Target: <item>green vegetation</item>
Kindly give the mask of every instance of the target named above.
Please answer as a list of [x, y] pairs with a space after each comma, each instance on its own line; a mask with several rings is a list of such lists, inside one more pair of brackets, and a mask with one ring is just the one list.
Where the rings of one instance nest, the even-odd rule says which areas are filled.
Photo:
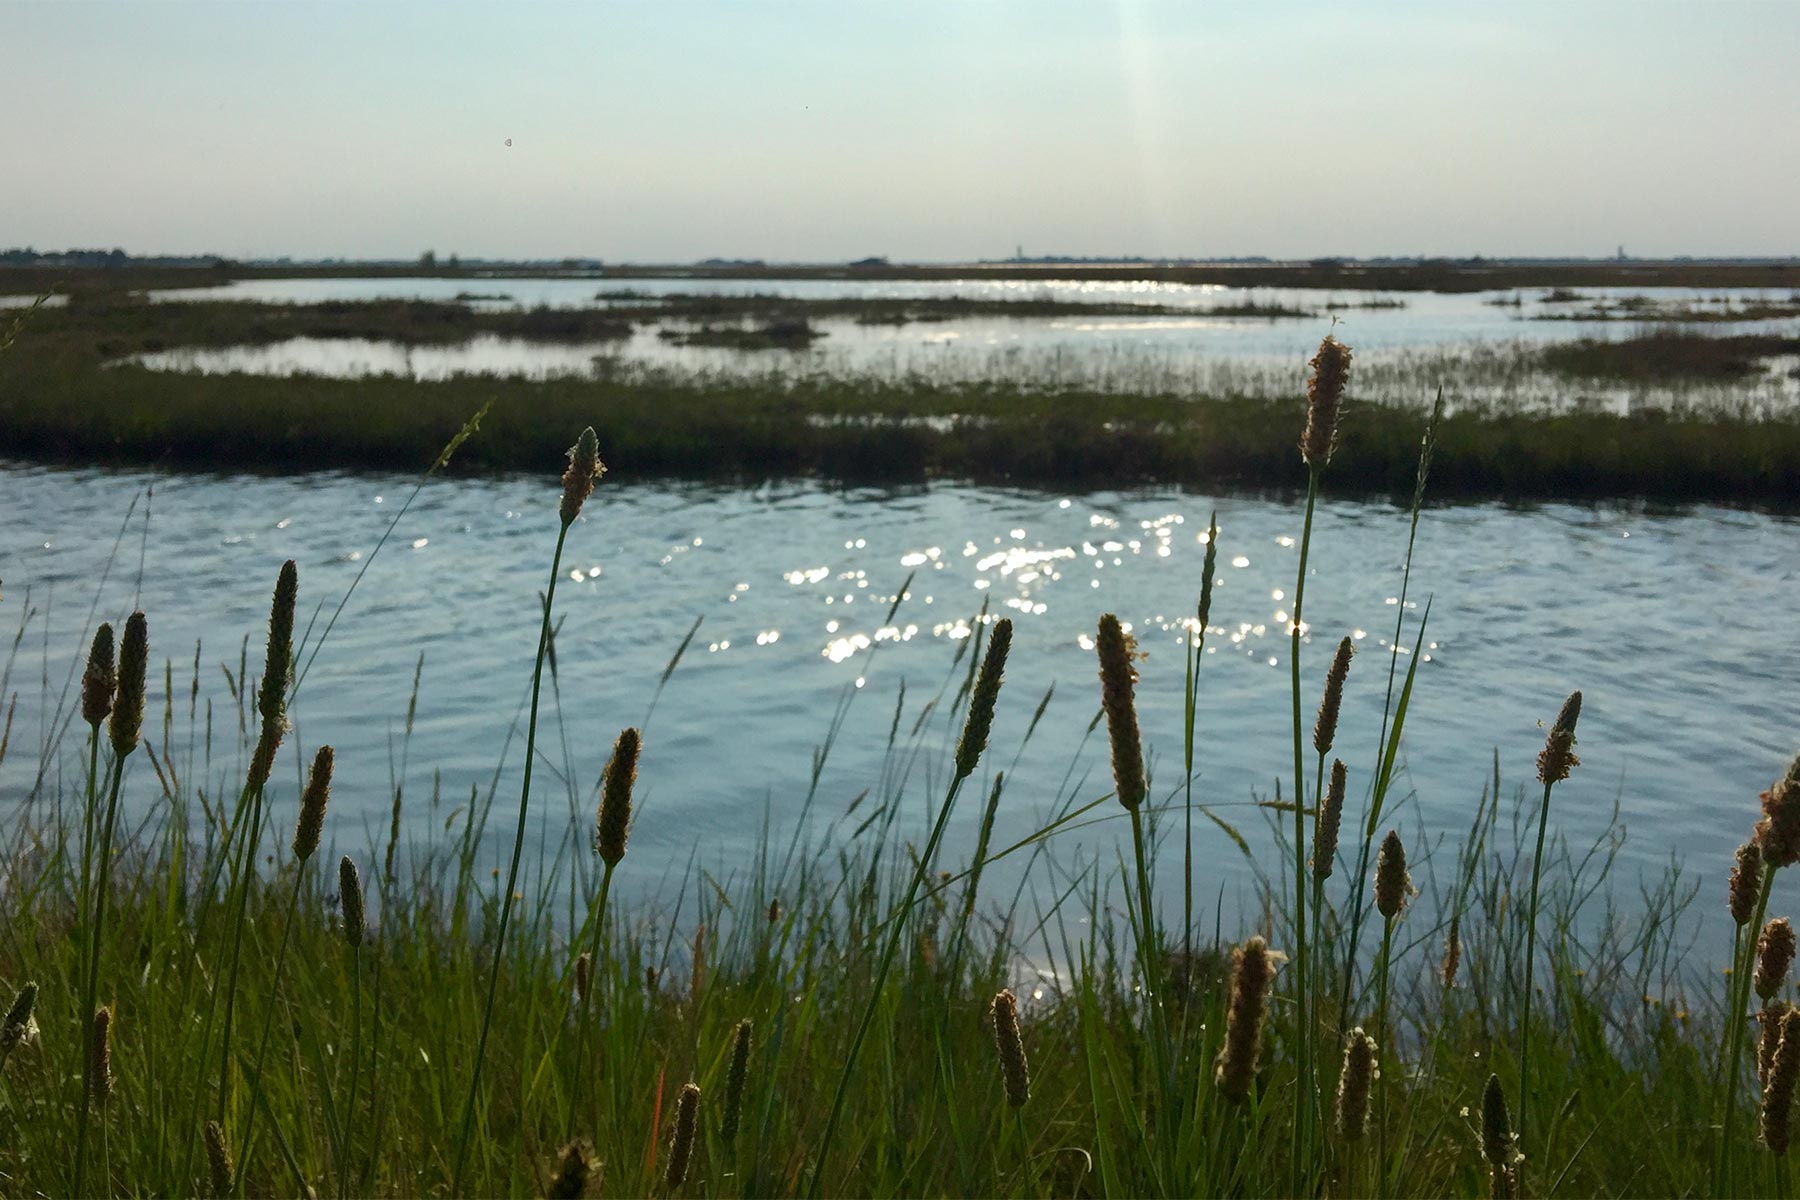
[[1766, 370], [1764, 359], [1800, 353], [1800, 336], [1788, 337], [1762, 334], [1713, 337], [1682, 329], [1657, 328], [1646, 334], [1619, 340], [1586, 339], [1547, 346], [1541, 351], [1545, 366], [1564, 375], [1638, 382], [1653, 382], [1673, 379], [1734, 380], [1761, 374]]
[[[880, 774], [852, 801], [818, 787], [856, 688], [847, 688], [810, 763], [793, 764], [801, 817], [741, 863], [698, 861], [660, 896], [648, 883], [666, 869], [627, 844], [636, 730], [622, 736], [600, 787], [594, 761], [565, 774], [570, 817], [546, 820], [543, 857], [519, 875], [531, 781], [520, 795], [507, 883], [483, 843], [497, 795], [430, 796], [431, 839], [401, 847], [398, 826], [360, 847], [320, 786], [321, 754], [296, 809], [300, 684], [331, 632], [295, 643], [294, 611], [318, 604], [288, 563], [276, 587], [261, 685], [226, 663], [222, 729], [236, 707], [238, 738], [200, 736], [200, 691], [217, 691], [201, 653], [156, 672], [156, 614], [132, 618], [115, 664], [111, 637], [97, 635], [76, 710], [46, 715], [39, 761], [0, 761], [24, 797], [1, 848], [0, 986], [20, 997], [0, 1026], [0, 1167], [15, 1194], [651, 1195], [1787, 1195], [1793, 1076], [1800, 1067], [1800, 1017], [1783, 1017], [1789, 970], [1771, 922], [1755, 971], [1763, 1022], [1782, 1022], [1752, 1099], [1758, 1057], [1743, 1040], [1753, 936], [1800, 850], [1800, 762], [1772, 787], [1730, 892], [1737, 947], [1702, 944], [1686, 963], [1693, 888], [1678, 871], [1615, 898], [1606, 874], [1622, 829], [1577, 847], [1558, 837], [1547, 802], [1592, 804], [1605, 783], [1577, 771], [1575, 698], [1552, 726], [1536, 768], [1543, 808], [1510, 783], [1527, 765], [1495, 761], [1457, 828], [1421, 829], [1399, 786], [1418, 655], [1359, 670], [1340, 649], [1303, 759], [1301, 741], [1322, 674], [1297, 631], [1290, 646], [1295, 788], [1259, 831], [1192, 802], [1186, 787], [1225, 730], [1138, 728], [1133, 648], [1113, 617], [1099, 618], [1101, 686], [1080, 703], [1097, 712], [1054, 797], [1009, 793], [1005, 764], [1027, 752], [1048, 703], [1006, 689], [1009, 622], [979, 620], [930, 698], [896, 696]], [[1150, 899], [1197, 807], [1235, 841], [1259, 880], [1243, 930], [1184, 874], [1181, 928]], [[1334, 438], [1348, 357], [1322, 355], [1306, 412], [1307, 506], [1338, 477]], [[550, 564], [608, 519], [589, 434], [570, 452], [559, 528], [540, 531]], [[1333, 743], [1340, 704], [1382, 711], [1383, 738], [1372, 763]], [[964, 784], [985, 801], [980, 848], [965, 860], [942, 837]], [[524, 741], [539, 734], [536, 698], [555, 607], [553, 593], [519, 617], [541, 624]], [[1144, 735], [1194, 747], [1187, 781], [1153, 777]], [[1412, 475], [1412, 530], [1445, 448], [1427, 426]], [[1084, 843], [1129, 821], [1130, 858], [1083, 853]], [[1422, 644], [1428, 619], [1399, 604], [1393, 640]], [[321, 829], [350, 851], [333, 876], [314, 859]], [[1004, 860], [1021, 882], [983, 891], [984, 869]], [[431, 695], [415, 683], [399, 754]], [[390, 783], [396, 815], [414, 788], [404, 765]], [[1197, 646], [1186, 667], [1189, 695], [1208, 686]], [[1370, 896], [1382, 923], [1377, 955], [1362, 920]], [[1210, 596], [1199, 580], [1195, 641], [1205, 637]], [[308, 714], [309, 733], [366, 715]], [[1347, 770], [1365, 806], [1344, 824]], [[33, 626], [50, 615], [26, 611], [8, 672]], [[1089, 781], [1109, 749], [1114, 789]]]

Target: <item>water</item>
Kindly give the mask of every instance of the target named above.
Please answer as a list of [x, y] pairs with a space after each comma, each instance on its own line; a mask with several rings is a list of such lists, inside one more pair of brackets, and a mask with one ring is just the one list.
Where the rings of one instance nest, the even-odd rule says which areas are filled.
[[[664, 889], [693, 861], [719, 874], [748, 865], [766, 816], [780, 830], [798, 821], [812, 754], [843, 691], [863, 682], [823, 778], [812, 829], [819, 834], [880, 778], [882, 751], [904, 680], [903, 733], [951, 675], [953, 654], [983, 604], [1018, 630], [986, 766], [1013, 767], [995, 838], [1003, 845], [1039, 827], [1068, 775], [1083, 802], [1110, 790], [1103, 732], [1082, 743], [1099, 698], [1090, 636], [1099, 613], [1117, 610], [1146, 652], [1139, 695], [1158, 799], [1180, 780], [1183, 634], [1197, 591], [1208, 511], [1220, 514], [1218, 583], [1200, 691], [1197, 796], [1244, 833], [1266, 869], [1275, 869], [1265, 800], [1291, 771], [1286, 641], [1301, 514], [1288, 502], [1163, 492], [1056, 494], [956, 486], [839, 492], [800, 482], [747, 490], [603, 482], [570, 538], [557, 594], [560, 708], [549, 688], [533, 819], [553, 850], [571, 815], [559, 774], [572, 763], [582, 823], [612, 736], [645, 718], [663, 668], [696, 617], [705, 619], [650, 718], [641, 773], [641, 817], [621, 881], [630, 890]], [[1605, 507], [1475, 505], [1431, 510], [1422, 521], [1406, 644], [1432, 598], [1394, 823], [1410, 838], [1463, 835], [1497, 750], [1508, 794], [1530, 779], [1546, 723], [1570, 688], [1584, 689], [1579, 771], [1558, 790], [1553, 822], [1579, 844], [1600, 835], [1617, 800], [1627, 835], [1619, 882], [1659, 872], [1675, 855], [1705, 879], [1709, 913], [1764, 788], [1800, 746], [1788, 698], [1800, 669], [1795, 518], [1711, 507], [1664, 513]], [[196, 638], [201, 641], [195, 754], [212, 704], [215, 795], [234, 791], [236, 716], [220, 665], [236, 673], [241, 638], [258, 670], [269, 589], [284, 557], [300, 563], [302, 623], [343, 594], [413, 484], [401, 476], [324, 474], [289, 478], [172, 476], [9, 466], [0, 475], [8, 516], [0, 540], [9, 622], [34, 609], [7, 686], [20, 695], [0, 799], [13, 804], [30, 788], [48, 709], [86, 649], [89, 606], [117, 621], [137, 602], [149, 613], [156, 677], [147, 729], [157, 752], [190, 776], [188, 698]], [[521, 751], [508, 733], [525, 699], [559, 498], [553, 478], [430, 482], [377, 559], [298, 693], [295, 744], [334, 743], [339, 765], [327, 837], [355, 854], [383, 844], [414, 669], [425, 656], [402, 821], [409, 844], [439, 839], [472, 788], [486, 789], [505, 755], [484, 863], [504, 865]], [[1308, 722], [1336, 638], [1358, 638], [1337, 751], [1350, 763], [1355, 812], [1374, 754], [1408, 520], [1389, 506], [1327, 501], [1317, 517], [1303, 664]], [[1196, 825], [1206, 896], [1250, 903], [1254, 876], [1227, 838], [1204, 820]], [[919, 838], [956, 730], [934, 718], [905, 800], [903, 827]], [[1108, 802], [1104, 821], [1054, 840], [1063, 863], [1112, 863], [1121, 822]], [[971, 851], [980, 802], [970, 799], [951, 826], [947, 863]], [[285, 747], [275, 820], [292, 820], [298, 756]], [[175, 734], [163, 745], [163, 657], [174, 659]], [[159, 790], [142, 760], [126, 786], [136, 812]], [[50, 785], [72, 788], [80, 770], [65, 752]], [[1033, 739], [1018, 753], [1032, 711], [1055, 688]], [[883, 617], [909, 573], [914, 580], [891, 625]], [[1178, 867], [1163, 875], [1165, 904], [1179, 885]]]
[[[1491, 302], [1512, 293], [1450, 294], [1231, 288], [1175, 284], [1060, 281], [490, 279], [311, 279], [242, 281], [218, 287], [153, 293], [164, 301], [211, 299], [298, 303], [396, 298], [448, 301], [467, 294], [505, 299], [470, 301], [475, 307], [636, 305], [669, 294], [771, 294], [802, 299], [962, 299], [1158, 305], [1193, 309], [1192, 314], [1102, 314], [1028, 318], [977, 316], [900, 325], [863, 326], [850, 319], [816, 319], [823, 336], [806, 348], [745, 350], [680, 345], [660, 336], [663, 324], [640, 324], [626, 340], [554, 345], [489, 335], [448, 346], [415, 347], [379, 340], [297, 338], [257, 347], [178, 347], [134, 359], [157, 370], [347, 377], [382, 375], [428, 380], [471, 374], [597, 378], [622, 369], [647, 368], [721, 376], [913, 377], [945, 385], [995, 380], [1134, 393], [1287, 396], [1302, 387], [1305, 364], [1327, 327], [1355, 347], [1363, 395], [1387, 403], [1427, 403], [1439, 382], [1451, 381], [1455, 404], [1486, 403], [1512, 409], [1604, 406], [1616, 411], [1672, 406], [1789, 408], [1800, 401], [1800, 382], [1789, 363], [1773, 363], [1762, 378], [1723, 385], [1571, 385], [1567, 380], [1517, 368], [1516, 355], [1557, 340], [1626, 337], [1645, 328], [1636, 321], [1532, 320], [1533, 314], [1570, 313], [1601, 299], [1641, 295], [1669, 305], [1788, 301], [1786, 289], [1584, 289], [1577, 303], [1545, 304], [1534, 290], [1519, 309]], [[1217, 316], [1206, 310], [1252, 302], [1308, 310], [1316, 315], [1301, 320]], [[1708, 332], [1800, 335], [1800, 320], [1709, 323]], [[618, 302], [596, 298], [622, 291], [640, 298]]]

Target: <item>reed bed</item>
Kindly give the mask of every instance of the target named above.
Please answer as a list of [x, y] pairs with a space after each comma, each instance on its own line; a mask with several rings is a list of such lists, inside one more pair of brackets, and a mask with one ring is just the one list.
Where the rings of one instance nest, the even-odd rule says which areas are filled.
[[[880, 777], [848, 813], [832, 813], [817, 784], [856, 688], [829, 715], [793, 828], [770, 827], [751, 860], [676, 874], [631, 849], [634, 822], [669, 819], [631, 804], [647, 729], [589, 748], [587, 811], [546, 817], [531, 798], [474, 794], [430, 843], [361, 843], [328, 805], [335, 756], [288, 736], [304, 670], [328, 638], [294, 633], [295, 605], [317, 606], [292, 563], [275, 582], [262, 679], [231, 676], [243, 733], [236, 748], [179, 737], [174, 663], [155, 695], [155, 613], [94, 632], [72, 737], [43, 747], [60, 772], [0, 758], [14, 803], [0, 854], [0, 991], [13, 998], [0, 1029], [0, 1191], [15, 1195], [1450, 1195], [1786, 1195], [1800, 1036], [1781, 868], [1800, 860], [1800, 759], [1771, 783], [1728, 889], [1723, 864], [1614, 887], [1618, 823], [1587, 847], [1563, 839], [1551, 805], [1600, 803], [1574, 752], [1581, 693], [1545, 698], [1546, 744], [1536, 763], [1493, 761], [1457, 828], [1425, 828], [1402, 786], [1414, 667], [1356, 671], [1343, 644], [1304, 626], [1300, 591], [1333, 583], [1302, 568], [1291, 629], [1292, 792], [1266, 803], [1267, 828], [1230, 831], [1256, 866], [1257, 896], [1243, 925], [1206, 898], [1209, 863], [1192, 858], [1193, 778], [1221, 730], [1142, 728], [1132, 693], [1142, 660], [1117, 617], [1099, 615], [1093, 722], [1054, 798], [1008, 796], [1003, 764], [1025, 745], [998, 743], [996, 713], [1029, 705], [1005, 687], [1011, 623], [985, 619], [910, 724], [897, 700]], [[1307, 470], [1307, 509], [1334, 485], [1340, 429], [1357, 415], [1349, 349], [1328, 338], [1288, 445]], [[586, 430], [567, 453], [559, 527], [541, 531], [551, 568], [606, 515], [602, 438]], [[1372, 762], [1333, 741], [1338, 712], [1378, 706], [1384, 735]], [[943, 836], [963, 789], [986, 798], [975, 855], [956, 855]], [[1412, 530], [1439, 465], [1440, 407], [1425, 423], [1414, 461]], [[525, 738], [529, 762], [556, 598], [544, 593]], [[1731, 915], [1735, 946], [1693, 945], [1696, 899]], [[1178, 738], [1186, 779], [1157, 778], [1151, 746]], [[1180, 861], [1182, 905], [1158, 906], [1156, 878]], [[984, 867], [1008, 858], [1021, 883], [981, 893]], [[1395, 640], [1422, 640], [1430, 608], [1411, 621], [1401, 603]], [[1197, 651], [1186, 664], [1190, 695], [1208, 686]], [[1197, 579], [1196, 642], [1214, 599]], [[1090, 853], [1097, 829], [1117, 836], [1118, 856]], [[344, 851], [335, 875], [317, 866], [324, 846]], [[1363, 815], [1344, 824], [1343, 803], [1360, 792]]]

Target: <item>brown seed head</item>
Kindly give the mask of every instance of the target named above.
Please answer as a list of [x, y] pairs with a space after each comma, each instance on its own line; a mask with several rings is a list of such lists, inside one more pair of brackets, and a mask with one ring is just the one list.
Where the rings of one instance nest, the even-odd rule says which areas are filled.
[[1117, 615], [1107, 613], [1100, 619], [1096, 642], [1102, 685], [1102, 703], [1108, 726], [1112, 766], [1118, 799], [1127, 810], [1135, 810], [1142, 802], [1146, 789], [1140, 733], [1133, 694], [1136, 674], [1131, 662], [1131, 652]]
[[592, 427], [586, 427], [580, 435], [577, 442], [568, 452], [568, 465], [562, 478], [563, 492], [560, 507], [560, 519], [565, 527], [573, 522], [579, 514], [585, 501], [591, 493], [595, 482], [605, 469], [598, 456], [597, 437]]
[[1790, 1116], [1796, 1081], [1800, 1076], [1800, 1010], [1789, 1010], [1782, 1018], [1777, 1047], [1768, 1071], [1762, 1097], [1761, 1116], [1761, 1132], [1765, 1143], [1775, 1155], [1784, 1155], [1790, 1143]]
[[1008, 1103], [1015, 1108], [1022, 1107], [1029, 1099], [1029, 1072], [1018, 1018], [1016, 997], [1010, 989], [997, 992], [991, 1004], [990, 1011], [1002, 1079]]
[[1396, 831], [1390, 830], [1384, 839], [1378, 853], [1374, 889], [1376, 908], [1388, 921], [1397, 918], [1412, 890], [1410, 875], [1407, 868], [1404, 849]]
[[264, 720], [261, 724], [259, 735], [253, 751], [251, 762], [247, 775], [247, 790], [254, 791], [259, 790], [265, 786], [270, 776], [275, 758], [284, 733], [285, 721], [272, 721]]
[[625, 853], [631, 818], [631, 793], [636, 774], [641, 742], [639, 731], [628, 727], [619, 734], [604, 770], [601, 794], [597, 815], [596, 850], [602, 860], [609, 865], [616, 865]]
[[585, 1140], [575, 1139], [566, 1144], [559, 1152], [556, 1171], [546, 1192], [547, 1200], [578, 1200], [585, 1195], [596, 1164], [592, 1148]]
[[259, 692], [258, 709], [265, 724], [285, 725], [286, 695], [292, 676], [294, 614], [297, 600], [297, 568], [294, 560], [287, 560], [280, 569], [272, 600], [264, 672]]
[[1786, 1002], [1777, 1000], [1766, 1004], [1757, 1015], [1759, 1027], [1759, 1039], [1757, 1055], [1758, 1080], [1760, 1086], [1766, 1087], [1780, 1039], [1782, 1021], [1792, 1006]]
[[111, 710], [116, 683], [114, 632], [110, 623], [102, 623], [95, 632], [82, 682], [81, 707], [83, 720], [96, 730]]
[[38, 1028], [34, 1016], [34, 1008], [39, 988], [35, 980], [24, 984], [13, 1001], [0, 1025], [0, 1051], [9, 1051], [21, 1044], [36, 1040]]
[[1460, 930], [1460, 914], [1453, 912], [1446, 938], [1445, 950], [1440, 969], [1440, 979], [1445, 989], [1454, 988], [1461, 955]]
[[734, 1033], [720, 1128], [721, 1139], [729, 1145], [735, 1138], [739, 1127], [752, 1043], [752, 1021], [747, 1018], [739, 1021]]
[[232, 1156], [222, 1128], [216, 1121], [207, 1120], [203, 1130], [212, 1195], [222, 1199], [232, 1195], [235, 1172]]
[[1254, 1082], [1260, 1050], [1260, 1042], [1270, 986], [1275, 969], [1275, 957], [1262, 936], [1254, 936], [1233, 951], [1233, 977], [1225, 1038], [1215, 1066], [1215, 1082], [1226, 1099], [1239, 1103], [1249, 1096]]
[[1491, 1073], [1483, 1091], [1482, 1110], [1483, 1153], [1486, 1160], [1495, 1170], [1510, 1170], [1518, 1158], [1504, 1091], [1496, 1075]]
[[346, 855], [340, 859], [339, 874], [339, 891], [341, 912], [346, 940], [351, 947], [361, 946], [365, 936], [366, 915], [363, 888], [358, 868], [353, 859]]
[[110, 713], [109, 731], [110, 741], [116, 755], [121, 758], [130, 754], [138, 745], [145, 710], [145, 686], [148, 656], [147, 621], [142, 611], [134, 613], [128, 618], [121, 643], [116, 698]]
[[1764, 815], [1754, 829], [1765, 867], [1781, 868], [1800, 862], [1800, 776], [1800, 757], [1785, 776], [1760, 795], [1761, 805]]
[[1304, 461], [1315, 470], [1322, 469], [1330, 460], [1334, 447], [1340, 407], [1350, 371], [1352, 354], [1348, 347], [1328, 334], [1309, 363], [1313, 373], [1308, 384], [1308, 413], [1300, 444]]
[[767, 912], [767, 923], [772, 927], [780, 921], [782, 911], [779, 898], [771, 898]]
[[1316, 719], [1313, 740], [1314, 749], [1321, 755], [1329, 752], [1333, 743], [1338, 722], [1344, 685], [1355, 649], [1351, 637], [1344, 637], [1339, 644], [1328, 672], [1325, 688]]
[[1333, 873], [1347, 782], [1347, 769], [1342, 760], [1334, 760], [1326, 795], [1317, 815], [1312, 854], [1312, 871], [1316, 880], [1323, 881]]
[[671, 1191], [679, 1187], [685, 1181], [694, 1144], [698, 1107], [702, 1093], [696, 1084], [689, 1082], [683, 1086], [678, 1098], [676, 1115], [665, 1176], [665, 1185]]
[[1757, 995], [1765, 1001], [1772, 999], [1786, 981], [1796, 953], [1796, 934], [1789, 920], [1784, 917], [1771, 920], [1763, 928], [1758, 940], [1754, 985]]
[[114, 1079], [111, 1068], [112, 1058], [112, 1028], [113, 1011], [111, 1006], [104, 1006], [96, 1010], [92, 1023], [89, 1043], [90, 1083], [90, 1094], [95, 1104], [104, 1105], [114, 1090]]
[[293, 843], [293, 851], [298, 861], [305, 862], [318, 848], [327, 807], [334, 760], [334, 749], [328, 745], [318, 748], [303, 795]]
[[1337, 1092], [1336, 1123], [1339, 1135], [1346, 1141], [1355, 1141], [1365, 1135], [1372, 1083], [1379, 1075], [1376, 1043], [1361, 1027], [1352, 1030], [1347, 1039]]
[[1576, 725], [1581, 711], [1582, 693], [1578, 690], [1569, 695], [1561, 707], [1537, 761], [1538, 780], [1547, 786], [1568, 778], [1571, 768], [1580, 764], [1580, 760], [1574, 753]]
[[973, 690], [964, 726], [955, 757], [955, 776], [957, 780], [965, 779], [973, 773], [987, 744], [1012, 638], [1013, 628], [1010, 618], [1000, 618], [991, 629], [986, 650]]
[[1751, 922], [1760, 893], [1762, 869], [1762, 860], [1760, 846], [1754, 837], [1737, 849], [1728, 888], [1728, 907], [1735, 923], [1740, 927]]

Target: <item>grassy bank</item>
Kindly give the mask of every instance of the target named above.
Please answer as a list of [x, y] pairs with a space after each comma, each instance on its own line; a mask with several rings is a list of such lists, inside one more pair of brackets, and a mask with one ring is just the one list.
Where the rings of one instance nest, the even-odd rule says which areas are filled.
[[[1330, 448], [1344, 373], [1318, 372], [1304, 419], [1307, 498], [1292, 630], [1293, 805], [1267, 807], [1267, 828], [1230, 828], [1260, 883], [1245, 927], [1212, 904], [1217, 864], [1192, 860], [1193, 780], [1224, 730], [1195, 730], [1216, 558], [1209, 552], [1185, 653], [1186, 725], [1139, 729], [1132, 647], [1114, 618], [1099, 618], [1094, 720], [1080, 745], [988, 744], [996, 710], [1025, 713], [1037, 699], [1007, 689], [1010, 622], [984, 621], [947, 664], [936, 696], [897, 697], [878, 776], [848, 805], [817, 792], [855, 686], [821, 720], [819, 751], [792, 774], [802, 813], [739, 863], [699, 858], [659, 890], [671, 867], [631, 850], [629, 830], [676, 817], [631, 808], [638, 736], [586, 750], [563, 803], [555, 782], [432, 799], [432, 839], [404, 846], [390, 829], [362, 842], [318, 785], [333, 765], [297, 740], [373, 714], [307, 713], [292, 667], [334, 647], [293, 624], [320, 601], [289, 563], [276, 583], [260, 683], [228, 664], [218, 739], [196, 727], [211, 664], [166, 661], [150, 614], [97, 637], [77, 699], [45, 717], [46, 745], [0, 761], [14, 807], [0, 858], [0, 986], [23, 995], [0, 1035], [0, 1167], [10, 1194], [650, 1195], [1733, 1195], [1791, 1190], [1789, 1161], [1755, 1143], [1786, 1138], [1792, 1095], [1751, 1099], [1746, 946], [1704, 945], [1686, 962], [1693, 888], [1681, 874], [1613, 894], [1607, 836], [1589, 848], [1556, 837], [1555, 809], [1604, 794], [1573, 758], [1580, 693], [1562, 705], [1537, 764], [1487, 762], [1483, 747], [1461, 748], [1489, 779], [1452, 829], [1402, 820], [1406, 726], [1418, 653], [1371, 667], [1300, 633], [1303, 597], [1333, 584], [1306, 571], [1314, 498], [1338, 479]], [[541, 529], [549, 592], [518, 619], [542, 627], [520, 752], [530, 765], [562, 553], [583, 554], [607, 519], [605, 484], [591, 496], [596, 442], [584, 436], [570, 453], [560, 523]], [[1788, 901], [1777, 867], [1800, 857], [1800, 763], [1766, 795], [1758, 895], [1731, 897], [1751, 930]], [[1025, 752], [1068, 757], [1059, 794], [1021, 798], [1006, 790], [1006, 762]], [[1385, 737], [1371, 763], [1333, 741], [1343, 706], [1380, 710]], [[940, 836], [956, 805], [984, 813], [974, 852], [952, 853]], [[1410, 534], [1407, 544], [1393, 640], [1420, 644], [1429, 612], [1409, 618]], [[1428, 483], [1449, 443], [1428, 440], [1414, 465], [1412, 530]], [[560, 687], [578, 704], [604, 683], [565, 664]], [[1764, 1011], [1792, 993], [1786, 963], [1769, 962]], [[422, 792], [403, 764], [390, 782], [396, 814]], [[1800, 1015], [1775, 1056], [1800, 1068]], [[982, 869], [1005, 859], [1022, 881], [1005, 891]], [[398, 715], [399, 757], [427, 691]], [[333, 871], [320, 832], [351, 864]], [[1084, 851], [1109, 832], [1119, 856]]]

